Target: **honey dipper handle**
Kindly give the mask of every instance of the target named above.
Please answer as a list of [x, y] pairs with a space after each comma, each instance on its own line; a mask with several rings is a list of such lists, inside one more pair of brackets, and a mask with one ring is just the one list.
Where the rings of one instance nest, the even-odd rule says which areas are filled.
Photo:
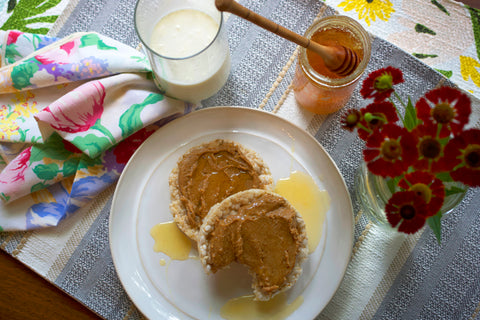
[[247, 20], [275, 34], [312, 51], [318, 54], [323, 60], [327, 68], [336, 73], [342, 75], [348, 75], [355, 69], [359, 61], [356, 56], [356, 53], [351, 50], [339, 45], [333, 46], [324, 46], [317, 43], [282, 26], [252, 11], [233, 0], [215, 0], [215, 4], [218, 10], [229, 12]]
[[224, 11], [229, 12], [247, 20], [267, 30], [276, 34], [305, 48], [309, 48], [310, 44], [310, 40], [264, 17], [252, 11], [238, 3], [233, 0], [215, 0], [215, 5], [219, 11]]

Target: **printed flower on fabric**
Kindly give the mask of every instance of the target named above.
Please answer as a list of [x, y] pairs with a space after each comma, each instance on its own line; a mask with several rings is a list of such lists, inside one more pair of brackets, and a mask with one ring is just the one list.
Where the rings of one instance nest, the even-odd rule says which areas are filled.
[[426, 125], [419, 125], [413, 129], [413, 134], [418, 137], [418, 141], [417, 145], [419, 157], [418, 158], [414, 165], [415, 169], [420, 170], [425, 170], [436, 173], [453, 169], [452, 163], [443, 162], [444, 146], [440, 138], [437, 137], [438, 130], [436, 125], [430, 123]]
[[16, 121], [15, 121], [18, 117], [18, 113], [15, 113], [14, 106], [10, 105], [3, 105], [0, 109], [0, 140], [9, 140], [13, 136], [17, 135], [20, 129], [20, 128]]
[[[55, 77], [56, 82], [60, 76], [70, 81], [75, 81], [94, 78], [111, 74], [107, 69], [108, 65], [108, 61], [104, 59], [100, 59], [93, 56], [84, 58], [78, 61], [79, 57], [76, 53], [78, 49], [84, 45], [82, 38], [78, 38], [61, 45], [57, 48], [48, 51], [34, 57], [38, 64], [39, 70], [44, 70]], [[93, 43], [88, 44], [93, 46]]]
[[22, 125], [29, 120], [38, 111], [34, 93], [31, 91], [14, 92], [14, 98], [11, 99], [12, 104], [3, 105], [0, 110], [0, 137], [5, 140], [15, 142], [25, 142], [27, 139], [27, 132], [30, 130]]
[[398, 227], [398, 231], [403, 232], [408, 234], [412, 234], [416, 232], [424, 226], [426, 219], [427, 206], [422, 197], [418, 195], [413, 191], [401, 191], [393, 194], [385, 207], [387, 220], [394, 227]]
[[98, 119], [102, 116], [104, 108], [103, 107], [105, 95], [105, 89], [100, 81], [94, 81], [85, 84], [68, 93], [47, 107], [36, 115], [36, 119], [48, 123], [55, 129], [64, 132], [73, 133], [86, 131], [93, 126]]
[[374, 174], [384, 177], [394, 177], [402, 174], [415, 161], [418, 156], [416, 145], [416, 137], [405, 129], [393, 124], [386, 124], [381, 130], [377, 130], [372, 133], [366, 142], [366, 148], [364, 151], [364, 159], [367, 163], [368, 169]]
[[35, 56], [36, 60], [40, 62], [40, 63], [44, 65], [53, 64], [61, 65], [63, 64], [67, 64], [71, 62], [71, 57], [81, 43], [79, 39], [75, 39], [61, 45], [57, 48], [49, 50], [44, 53]]
[[422, 171], [416, 171], [405, 175], [403, 179], [398, 184], [399, 187], [405, 191], [413, 191], [424, 200], [427, 205], [427, 212], [425, 212], [425, 216], [432, 216], [438, 213], [443, 204], [445, 196], [445, 187], [442, 181], [430, 173]]
[[32, 193], [32, 197], [34, 200], [35, 204], [29, 208], [26, 214], [26, 223], [28, 229], [51, 226], [56, 226], [66, 215], [66, 206], [70, 196], [70, 192], [66, 187], [64, 181], [69, 180], [68, 178], [63, 181], [55, 184], [47, 188], [37, 192], [42, 192], [49, 195], [44, 199], [38, 199], [37, 197], [33, 197], [36, 193]]
[[363, 20], [370, 26], [372, 21], [376, 21], [377, 16], [380, 20], [387, 21], [390, 19], [392, 13], [395, 12], [392, 2], [388, 0], [345, 0], [338, 5], [339, 7], [343, 7], [345, 11], [349, 11], [354, 10], [358, 13], [358, 19]]
[[473, 187], [480, 187], [480, 129], [471, 129], [463, 132], [449, 141], [445, 148], [445, 156], [444, 161], [453, 164], [454, 169], [450, 174], [453, 179]]
[[399, 69], [389, 66], [386, 68], [384, 68], [371, 72], [368, 76], [363, 82], [360, 92], [364, 99], [374, 98], [374, 101], [382, 101], [389, 98], [394, 91], [394, 85], [404, 82], [403, 73]]
[[75, 71], [75, 78], [71, 79], [72, 80], [88, 79], [104, 75], [109, 73], [107, 69], [108, 65], [107, 60], [99, 59], [93, 56], [82, 59], [79, 64], [71, 65], [75, 69], [71, 71]]
[[10, 194], [15, 192], [21, 188], [25, 182], [25, 171], [27, 170], [29, 162], [31, 155], [31, 147], [29, 147], [23, 151], [11, 162], [2, 170], [0, 177], [0, 188], [5, 191], [1, 191], [0, 195], [5, 202], [11, 199], [6, 193], [7, 188], [9, 194]]
[[13, 30], [8, 33], [7, 42], [7, 46], [13, 44], [17, 42], [18, 37], [25, 33], [19, 31]]
[[385, 101], [380, 102], [374, 102], [363, 108], [359, 111], [362, 113], [362, 120], [358, 127], [358, 134], [361, 139], [366, 140], [374, 130], [380, 130], [385, 124], [390, 123], [394, 123], [399, 120], [396, 110], [394, 106], [391, 102]]
[[16, 31], [10, 31], [8, 34], [7, 41], [5, 49], [5, 61], [10, 64], [15, 62], [16, 60], [21, 58], [23, 56], [17, 50], [17, 46], [16, 44], [17, 40], [23, 33], [24, 32]]
[[449, 136], [451, 132], [454, 134], [461, 132], [468, 122], [471, 111], [471, 102], [467, 95], [454, 88], [448, 87], [443, 87], [429, 91], [425, 96], [418, 100], [416, 105], [417, 117], [425, 123], [432, 123], [440, 126], [440, 138]]

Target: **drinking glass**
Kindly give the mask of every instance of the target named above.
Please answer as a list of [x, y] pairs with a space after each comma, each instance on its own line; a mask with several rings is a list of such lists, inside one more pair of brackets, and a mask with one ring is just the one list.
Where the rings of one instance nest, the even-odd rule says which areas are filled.
[[155, 83], [165, 95], [192, 103], [197, 103], [213, 95], [226, 83], [230, 70], [230, 56], [227, 35], [225, 28], [223, 13], [217, 10], [213, 0], [139, 0], [136, 5], [134, 17], [136, 31], [141, 41], [152, 68]]

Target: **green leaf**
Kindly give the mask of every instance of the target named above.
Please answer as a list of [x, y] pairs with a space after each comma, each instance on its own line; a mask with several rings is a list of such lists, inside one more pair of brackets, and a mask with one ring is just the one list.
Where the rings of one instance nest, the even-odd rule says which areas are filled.
[[46, 11], [58, 5], [62, 0], [19, 0], [15, 5], [15, 1], [10, 0], [8, 4], [8, 10], [14, 8], [13, 12], [1, 28], [3, 30], [18, 30], [20, 31], [38, 34], [46, 34], [50, 29], [46, 27], [39, 27], [35, 28], [36, 25], [55, 22], [58, 17], [57, 15], [51, 16], [43, 15]]
[[44, 180], [51, 180], [55, 178], [59, 172], [59, 166], [55, 163], [51, 163], [47, 165], [43, 164], [39, 164], [33, 168], [33, 172], [36, 174], [39, 179]]
[[73, 142], [79, 149], [88, 151], [90, 157], [94, 158], [102, 152], [107, 149], [111, 146], [109, 139], [104, 137], [99, 137], [93, 134], [88, 134], [84, 137], [78, 136], [73, 139]]
[[452, 77], [453, 73], [453, 71], [449, 70], [444, 70], [433, 68], [437, 71], [445, 76], [445, 77], [450, 78]]
[[386, 179], [386, 183], [389, 190], [392, 194], [396, 192], [397, 191], [397, 187], [398, 183], [402, 178], [402, 176], [396, 176], [398, 177], [390, 178]]
[[419, 124], [419, 121], [417, 117], [415, 108], [409, 96], [405, 112], [405, 121], [404, 121], [406, 129], [410, 131], [414, 128]]
[[450, 15], [450, 14], [445, 7], [436, 0], [431, 0], [431, 3], [438, 7], [439, 9], [448, 15]]
[[437, 214], [431, 217], [427, 218], [427, 222], [430, 228], [431, 228], [437, 239], [438, 244], [441, 244], [441, 223], [442, 213], [439, 211]]
[[20, 64], [12, 68], [11, 76], [13, 87], [19, 90], [21, 90], [27, 87], [33, 85], [29, 82], [34, 75], [39, 69], [38, 62], [36, 59], [32, 58], [27, 60]]
[[97, 130], [109, 138], [112, 144], [116, 144], [116, 141], [112, 134], [106, 127], [101, 124], [101, 120], [100, 117], [90, 129], [93, 129]]
[[451, 195], [461, 193], [465, 193], [466, 191], [465, 189], [454, 186], [450, 186], [452, 187], [446, 189], [445, 191], [445, 195], [446, 197]]
[[98, 35], [99, 34], [91, 33], [93, 34], [89, 34], [82, 36], [80, 40], [81, 42], [80, 48], [90, 46], [97, 46], [98, 49], [103, 50], [119, 50], [115, 47], [106, 45], [103, 41]]
[[89, 167], [93, 167], [96, 165], [102, 165], [102, 160], [101, 156], [95, 157], [96, 158], [91, 158], [84, 154], [80, 159], [77, 170], [84, 169], [88, 169]]
[[437, 178], [444, 182], [450, 182], [454, 181], [451, 176], [449, 172], [439, 172], [441, 173], [437, 173], [436, 176]]
[[5, 49], [5, 60], [9, 63], [13, 64], [16, 61], [15, 57], [22, 57], [22, 56], [16, 49], [19, 47], [15, 44], [13, 43], [11, 44], [6, 46]]
[[31, 151], [30, 164], [41, 160], [42, 162], [43, 158], [47, 158], [57, 160], [65, 160], [70, 157], [73, 153], [65, 149], [63, 142], [63, 138], [59, 134], [55, 132], [43, 143], [33, 145]]
[[142, 111], [147, 105], [156, 103], [164, 99], [163, 95], [155, 93], [151, 93], [146, 97], [144, 101], [138, 104], [133, 105], [120, 117], [119, 126], [122, 130], [122, 137], [125, 138], [129, 136], [144, 126], [141, 120], [140, 115]]
[[415, 26], [415, 31], [418, 33], [425, 33], [433, 35], [437, 35], [435, 34], [437, 33], [427, 27], [419, 23], [418, 22]]
[[62, 171], [64, 176], [67, 177], [72, 175], [76, 173], [79, 161], [79, 159], [77, 158], [67, 159], [63, 164]]
[[42, 182], [38, 183], [32, 186], [30, 192], [31, 190], [31, 193], [44, 189], [48, 187], [48, 185]]
[[412, 55], [419, 59], [431, 58], [435, 58], [439, 56], [436, 54], [428, 54], [416, 53], [412, 53]]
[[18, 131], [20, 135], [19, 141], [20, 140], [21, 142], [25, 142], [26, 140], [27, 132], [31, 129], [22, 130], [24, 129], [19, 128]]
[[0, 197], [5, 201], [9, 201], [11, 197], [9, 196], [8, 196], [2, 192], [1, 194], [0, 192]]
[[467, 7], [470, 13], [473, 31], [475, 42], [477, 56], [480, 60], [480, 10], [474, 8], [468, 7]]

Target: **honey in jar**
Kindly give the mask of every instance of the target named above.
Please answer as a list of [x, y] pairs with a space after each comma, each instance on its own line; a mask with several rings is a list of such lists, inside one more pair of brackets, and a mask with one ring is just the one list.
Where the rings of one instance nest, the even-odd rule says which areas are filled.
[[360, 62], [356, 69], [348, 76], [340, 76], [327, 69], [321, 57], [315, 53], [304, 48], [300, 48], [295, 75], [293, 82], [293, 88], [296, 100], [302, 107], [312, 112], [319, 114], [326, 114], [334, 112], [343, 107], [349, 100], [357, 83], [364, 72], [370, 58], [371, 44], [369, 35], [357, 21], [345, 16], [331, 16], [317, 20], [306, 32], [304, 36], [322, 45], [341, 45], [349, 48], [355, 51], [360, 60]]

